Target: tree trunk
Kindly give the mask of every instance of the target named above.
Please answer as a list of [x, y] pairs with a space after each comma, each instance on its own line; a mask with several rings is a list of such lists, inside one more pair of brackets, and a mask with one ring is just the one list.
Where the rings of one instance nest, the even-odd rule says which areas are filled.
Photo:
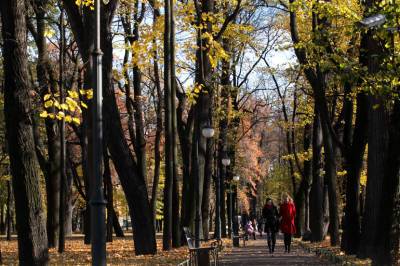
[[66, 179], [67, 177], [66, 184], [66, 208], [64, 225], [65, 235], [68, 236], [72, 235], [72, 227], [73, 207], [74, 209], [73, 202], [73, 193], [72, 189], [73, 185], [73, 174], [70, 167], [66, 167]]
[[172, 79], [172, 49], [171, 45], [172, 23], [172, 11], [173, 7], [170, 0], [165, 0], [164, 46], [164, 91], [165, 124], [165, 176], [164, 199], [164, 215], [163, 238], [163, 250], [170, 250], [172, 246], [173, 211], [173, 189], [174, 173], [173, 148], [174, 143], [172, 115], [172, 88], [174, 82]]
[[[156, 110], [157, 116], [156, 120], [157, 122], [154, 149], [154, 170], [153, 183], [151, 197], [151, 204], [153, 220], [154, 225], [156, 228], [157, 205], [157, 201], [159, 185], [160, 172], [161, 156], [160, 145], [163, 129], [163, 122], [162, 117], [163, 113], [162, 102], [163, 97], [162, 97], [160, 76], [159, 69], [158, 60], [159, 60], [157, 51], [155, 49], [153, 59], [154, 60], [153, 67], [156, 91]], [[155, 7], [153, 2], [151, 2], [154, 11], [153, 20], [153, 27], [160, 16], [160, 10]], [[152, 43], [156, 44], [156, 39], [154, 39]]]
[[[311, 160], [305, 160], [304, 162], [303, 169], [299, 169], [302, 174], [302, 179], [297, 192], [295, 195], [296, 209], [297, 212], [296, 217], [296, 232], [298, 237], [301, 237], [308, 229], [308, 223], [306, 226], [306, 220], [308, 220], [307, 206], [308, 202], [308, 196], [311, 180], [310, 181], [311, 173]], [[311, 125], [306, 125], [304, 129], [304, 151], [308, 151], [311, 143]], [[294, 140], [294, 136], [292, 139]], [[297, 166], [301, 167], [300, 165]]]
[[2, 203], [0, 210], [0, 232], [1, 234], [5, 234], [5, 218], [4, 214], [5, 208], [4, 209], [5, 205], [3, 204]]
[[108, 242], [112, 242], [113, 230], [113, 223], [114, 225], [113, 218], [114, 220], [113, 213], [113, 189], [112, 178], [111, 174], [109, 157], [107, 149], [103, 151], [104, 171], [103, 176], [104, 183], [104, 187], [107, 203], [107, 212], [106, 233], [107, 233], [106, 237], [106, 241]]
[[[304, 190], [304, 194], [305, 199], [304, 200], [305, 204], [304, 209], [305, 214], [304, 223], [304, 228], [306, 232], [310, 230], [310, 222], [309, 211], [309, 203], [310, 191], [312, 183], [312, 159], [311, 159], [304, 161], [304, 166], [303, 170], [305, 179], [306, 179], [306, 184]], [[312, 146], [312, 125], [308, 124], [304, 127], [304, 151], [308, 151]]]
[[[147, 176], [146, 159], [146, 142], [144, 130], [143, 103], [141, 81], [142, 83], [142, 74], [138, 65], [134, 65], [132, 69], [133, 77], [134, 100], [132, 103], [134, 110], [133, 117], [134, 115], [135, 131], [135, 139], [132, 140], [134, 143], [136, 157], [139, 173], [138, 173], [145, 181]], [[139, 41], [140, 34], [139, 29], [140, 20], [139, 17], [139, 1], [134, 1], [134, 13], [133, 30], [131, 38], [129, 38], [131, 45], [135, 42]]]
[[[359, 206], [360, 198], [360, 178], [363, 165], [363, 159], [367, 140], [368, 124], [368, 102], [367, 97], [363, 92], [357, 95], [357, 108], [356, 119], [352, 143], [345, 158], [345, 168], [347, 172], [346, 193], [346, 200], [344, 222], [344, 227], [342, 239], [342, 249], [348, 254], [356, 254], [358, 250], [360, 238], [360, 204]], [[352, 120], [345, 122], [352, 123]]]
[[135, 250], [136, 255], [152, 254], [156, 253], [156, 246], [154, 226], [153, 226], [151, 209], [149, 205], [147, 188], [144, 176], [140, 175], [140, 171], [132, 156], [122, 128], [115, 97], [112, 74], [112, 64], [113, 60], [111, 32], [109, 20], [104, 18], [102, 23], [103, 27], [102, 37], [103, 65], [104, 102], [103, 109], [105, 128], [109, 135], [107, 145], [116, 170], [120, 179], [128, 204], [134, 232]]
[[[109, 137], [107, 143], [109, 151], [126, 197], [133, 226], [135, 247], [135, 251], [136, 255], [152, 254], [156, 253], [156, 246], [154, 226], [153, 225], [151, 208], [148, 199], [148, 195], [146, 183], [143, 176], [139, 174], [140, 170], [130, 151], [120, 119], [120, 114], [116, 102], [112, 73], [113, 52], [112, 43], [111, 24], [119, 0], [111, 0], [107, 5], [103, 5], [101, 19], [101, 48], [104, 53], [103, 60], [103, 83], [104, 87], [103, 94], [103, 109], [105, 130], [109, 132]], [[93, 12], [84, 10], [82, 16], [74, 1], [64, 1], [64, 6], [68, 14], [69, 21], [84, 62], [90, 62], [90, 53], [93, 49], [93, 33], [95, 32], [93, 28]], [[90, 88], [91, 80], [86, 78], [91, 69], [90, 64], [85, 74], [85, 87]], [[87, 125], [90, 131], [91, 126]], [[136, 218], [141, 216], [141, 220]]]
[[119, 220], [114, 208], [112, 208], [111, 212], [113, 224], [114, 231], [116, 235], [116, 237], [124, 237], [124, 233], [121, 226], [119, 222]]
[[381, 219], [380, 230], [376, 237], [376, 244], [378, 248], [375, 251], [373, 259], [373, 265], [398, 265], [399, 261], [400, 217], [400, 184], [399, 180], [400, 160], [400, 129], [400, 101], [397, 99], [394, 104], [393, 110], [391, 116], [389, 131], [389, 142], [386, 165], [382, 187], [382, 191], [384, 191], [380, 205], [380, 213], [379, 217], [386, 217]]
[[172, 152], [173, 185], [172, 192], [173, 193], [172, 200], [172, 246], [176, 248], [181, 246], [181, 237], [180, 216], [179, 214], [180, 198], [178, 178], [178, 170], [177, 129], [177, 108], [176, 104], [177, 90], [176, 78], [175, 59], [176, 55], [175, 48], [175, 24], [174, 5], [174, 1], [170, 0], [170, 18], [171, 26], [169, 39], [170, 51], [170, 63], [171, 93], [170, 98], [171, 106], [171, 110]]
[[[387, 115], [382, 100], [369, 96], [369, 117], [370, 119], [368, 125], [368, 173], [366, 193], [365, 211], [363, 216], [362, 225], [362, 230], [359, 253], [359, 257], [373, 257], [373, 256], [379, 247], [376, 242], [377, 235], [381, 233], [381, 229], [377, 226], [381, 223], [380, 210], [381, 206], [380, 200], [382, 196], [382, 182], [384, 175], [385, 165], [388, 135], [387, 128]], [[375, 110], [374, 107], [379, 105]]]
[[48, 254], [46, 230], [41, 202], [41, 194], [39, 184], [39, 167], [35, 151], [35, 144], [31, 119], [32, 106], [30, 96], [30, 89], [28, 85], [27, 42], [26, 38], [25, 1], [21, 0], [4, 0], [0, 4], [1, 17], [2, 21], [4, 72], [5, 81], [4, 104], [6, 127], [6, 135], [9, 151], [12, 179], [15, 194], [15, 198], [18, 238], [19, 263], [23, 265], [46, 265], [48, 261]]
[[321, 124], [323, 139], [324, 155], [324, 163], [325, 177], [328, 187], [329, 205], [330, 229], [330, 241], [332, 246], [338, 245], [340, 241], [339, 236], [339, 207], [338, 202], [337, 179], [336, 173], [337, 169], [336, 164], [336, 153], [331, 128], [331, 123], [328, 114], [328, 109], [325, 94], [327, 86], [327, 77], [325, 72], [324, 74], [318, 65], [317, 72], [318, 82], [319, 86], [314, 88], [315, 103], [321, 120]]
[[7, 211], [6, 216], [7, 230], [7, 234], [6, 238], [9, 242], [11, 240], [12, 224], [12, 192], [11, 181], [9, 180], [7, 180]]
[[316, 110], [315, 113], [313, 128], [313, 139], [312, 143], [313, 149], [313, 160], [312, 173], [313, 179], [310, 194], [310, 227], [312, 234], [312, 241], [317, 242], [324, 240], [325, 236], [323, 230], [324, 225], [323, 214], [323, 199], [324, 179], [322, 175], [323, 164], [321, 156], [322, 156], [321, 149], [322, 151], [322, 134], [320, 121], [319, 116]]
[[[47, 169], [43, 170], [46, 181], [47, 207], [47, 229], [48, 247], [55, 247], [58, 245], [59, 231], [60, 185], [61, 176], [60, 167], [60, 143], [59, 129], [57, 123], [54, 119], [46, 118], [45, 125], [47, 137], [48, 161], [46, 164]], [[36, 27], [36, 37], [35, 39], [38, 50], [37, 76], [40, 89], [39, 93], [43, 96], [49, 93], [55, 93], [57, 89], [57, 84], [54, 79], [49, 60], [48, 56], [45, 32], [46, 25], [45, 20], [47, 1], [35, 1]]]
[[[358, 256], [363, 258], [368, 257], [373, 258], [380, 247], [376, 241], [378, 236], [381, 232], [380, 224], [382, 219], [381, 215], [381, 202], [383, 195], [387, 193], [386, 190], [383, 194], [383, 182], [385, 175], [386, 161], [393, 159], [387, 157], [389, 132], [388, 121], [388, 113], [386, 101], [384, 97], [377, 95], [369, 95], [368, 118], [368, 174], [366, 192], [365, 211], [363, 215], [360, 244]], [[384, 57], [388, 52], [385, 47], [387, 42], [375, 36], [372, 30], [364, 35], [367, 61], [368, 71], [371, 75], [375, 75], [379, 72], [381, 64], [384, 62]], [[365, 3], [367, 7], [372, 7], [374, 2], [379, 2], [370, 0]]]

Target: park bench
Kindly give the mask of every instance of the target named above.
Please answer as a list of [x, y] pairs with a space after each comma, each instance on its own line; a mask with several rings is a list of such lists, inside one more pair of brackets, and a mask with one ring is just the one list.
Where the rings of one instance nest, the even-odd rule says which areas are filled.
[[[195, 246], [196, 239], [195, 238], [188, 227], [184, 227], [183, 229], [187, 243], [189, 251], [189, 265], [204, 266], [212, 265], [216, 266], [219, 264], [218, 258], [219, 246], [219, 242], [217, 241], [212, 242], [209, 246], [199, 247]], [[210, 262], [210, 254], [212, 257], [212, 264]], [[200, 239], [200, 243], [205, 241]]]

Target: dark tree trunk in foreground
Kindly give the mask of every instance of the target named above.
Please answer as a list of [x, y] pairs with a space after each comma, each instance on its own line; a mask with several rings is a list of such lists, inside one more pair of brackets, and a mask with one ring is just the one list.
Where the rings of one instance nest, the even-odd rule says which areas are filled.
[[[310, 65], [308, 55], [304, 47], [295, 47], [295, 54], [301, 65], [304, 66], [304, 73], [312, 88], [315, 101], [315, 106], [318, 111], [322, 130], [325, 156], [324, 166], [326, 179], [329, 191], [329, 201], [331, 245], [335, 245], [339, 244], [339, 219], [337, 181], [336, 170], [335, 146], [333, 132], [326, 95], [328, 87], [328, 78], [330, 73], [326, 70], [321, 68], [319, 62], [315, 67]], [[313, 12], [313, 32], [318, 33], [313, 40], [314, 44], [321, 46], [327, 47], [330, 40], [325, 31], [319, 30], [331, 27], [327, 17], [317, 15]], [[292, 42], [296, 45], [300, 43], [300, 37], [297, 26], [297, 17], [296, 10], [290, 10], [290, 26]], [[294, 3], [296, 0], [290, 0], [290, 3]]]
[[170, 63], [171, 93], [170, 97], [171, 105], [171, 119], [172, 141], [172, 151], [173, 183], [172, 194], [173, 192], [172, 201], [172, 246], [176, 248], [181, 246], [181, 227], [179, 211], [180, 201], [179, 185], [178, 176], [178, 148], [177, 139], [178, 141], [177, 132], [177, 104], [176, 106], [177, 88], [176, 76], [175, 59], [176, 55], [175, 46], [175, 24], [174, 5], [174, 1], [170, 0], [170, 15], [171, 21], [170, 30], [171, 30], [169, 38], [171, 59]]
[[113, 226], [116, 237], [124, 237], [124, 233], [121, 226], [119, 222], [119, 219], [116, 212], [114, 208], [112, 208], [111, 213], [112, 217], [113, 216], [112, 220], [113, 222]]
[[[104, 169], [103, 177], [104, 183], [104, 187], [105, 195], [107, 203], [106, 207], [107, 209], [106, 233], [106, 241], [108, 242], [112, 242], [113, 230], [113, 220], [114, 218], [112, 214], [113, 214], [113, 187], [110, 166], [108, 151], [104, 149], [103, 153]], [[105, 136], [106, 138], [106, 133]]]
[[174, 173], [173, 150], [172, 113], [171, 93], [173, 84], [172, 75], [172, 64], [171, 66], [172, 56], [171, 49], [172, 49], [170, 40], [172, 31], [172, 16], [172, 5], [170, 0], [165, 0], [164, 44], [164, 78], [165, 82], [164, 89], [165, 127], [165, 176], [164, 199], [163, 216], [164, 214], [163, 237], [163, 250], [170, 250], [172, 246], [172, 230], [173, 224], [172, 216], [173, 212], [172, 208], [173, 200], [173, 179]]
[[[386, 178], [385, 173], [386, 167], [391, 167], [386, 164], [387, 160], [397, 159], [387, 157], [389, 132], [389, 124], [388, 107], [386, 103], [387, 99], [383, 96], [377, 95], [371, 95], [367, 97], [369, 102], [368, 111], [368, 173], [366, 190], [365, 211], [363, 215], [361, 235], [359, 251], [358, 255], [363, 258], [366, 257], [373, 258], [382, 247], [376, 241], [382, 229], [380, 225], [382, 224], [382, 219], [388, 219], [388, 217], [381, 217], [381, 202], [383, 194], [391, 193], [387, 191], [383, 192], [383, 180]], [[383, 64], [385, 56], [388, 52], [385, 47], [386, 41], [375, 36], [374, 31], [370, 30], [364, 37], [366, 42], [365, 47], [367, 60], [368, 72], [372, 75], [376, 75], [380, 70], [380, 66]], [[366, 7], [371, 8], [374, 3], [378, 3], [379, 1], [370, 0], [366, 2]]]
[[[113, 161], [121, 182], [130, 210], [130, 216], [132, 221], [134, 232], [133, 236], [135, 243], [135, 254], [140, 255], [156, 253], [155, 233], [152, 218], [150, 206], [148, 199], [147, 187], [143, 176], [138, 174], [140, 171], [131, 154], [126, 140], [124, 134], [119, 116], [119, 111], [117, 106], [113, 87], [112, 70], [112, 44], [110, 26], [103, 27], [104, 32], [102, 36], [108, 36], [103, 40], [102, 47], [104, 54], [103, 60], [104, 90], [104, 114], [106, 130], [109, 132], [108, 147]], [[141, 217], [139, 220], [137, 217]]]
[[[147, 187], [138, 165], [130, 151], [129, 145], [125, 137], [120, 118], [120, 113], [117, 106], [112, 75], [113, 51], [112, 43], [111, 24], [119, 0], [112, 0], [106, 5], [102, 5], [101, 24], [101, 48], [104, 53], [103, 60], [103, 82], [104, 86], [103, 95], [103, 102], [104, 126], [109, 135], [107, 142], [108, 149], [121, 182], [127, 201], [133, 226], [135, 247], [135, 254], [140, 255], [156, 253], [156, 249], [155, 232], [152, 220], [152, 215], [148, 197]], [[90, 28], [91, 15], [85, 12], [83, 17], [74, 1], [70, 0], [65, 0], [64, 3], [72, 29], [84, 62], [89, 61], [91, 48], [92, 36]]]
[[35, 142], [33, 136], [32, 117], [32, 107], [28, 82], [27, 48], [25, 12], [26, 12], [25, 1], [21, 0], [2, 0], [0, 6], [2, 23], [4, 70], [5, 82], [4, 103], [6, 127], [6, 135], [8, 142], [12, 179], [15, 195], [15, 200], [18, 236], [19, 264], [24, 265], [46, 265], [48, 260], [47, 238], [41, 201], [41, 194], [39, 184], [39, 167], [35, 151]]
[[313, 148], [312, 169], [312, 173], [313, 179], [310, 194], [310, 229], [312, 233], [312, 241], [316, 242], [321, 241], [325, 238], [323, 227], [324, 229], [323, 199], [324, 179], [322, 175], [323, 164], [321, 156], [322, 142], [322, 135], [320, 122], [318, 113], [316, 113], [314, 118], [313, 131], [313, 140], [312, 144]]
[[[59, 232], [60, 188], [61, 175], [60, 166], [60, 141], [59, 128], [56, 121], [54, 119], [46, 118], [45, 121], [47, 140], [48, 160], [41, 164], [46, 181], [47, 207], [47, 227], [48, 247], [54, 247], [58, 246]], [[33, 5], [36, 16], [36, 31], [32, 31], [38, 51], [37, 76], [39, 84], [39, 93], [42, 97], [46, 94], [52, 93], [56, 93], [58, 85], [55, 79], [51, 64], [48, 56], [47, 43], [45, 35], [46, 26], [46, 22], [45, 18], [47, 10], [48, 1], [43, 1], [35, 0]]]
[[9, 180], [7, 180], [7, 207], [6, 218], [7, 230], [6, 234], [7, 234], [6, 238], [9, 242], [11, 240], [12, 224], [12, 192], [11, 181]]
[[384, 173], [384, 177], [382, 185], [383, 194], [380, 206], [380, 217], [386, 217], [380, 220], [380, 231], [377, 235], [376, 240], [377, 249], [374, 254], [373, 261], [373, 265], [398, 265], [400, 257], [399, 258], [400, 218], [400, 191], [399, 187], [400, 153], [400, 101], [397, 99], [394, 104], [393, 110], [390, 118], [389, 137], [389, 142], [386, 166]]
[[[297, 155], [296, 150], [293, 148], [296, 164], [302, 176], [302, 179], [297, 192], [295, 195], [296, 209], [297, 213], [296, 218], [296, 229], [298, 237], [302, 237], [304, 233], [309, 230], [308, 222], [309, 218], [308, 207], [308, 200], [311, 181], [311, 160], [305, 160], [302, 168], [300, 164]], [[310, 123], [304, 127], [304, 135], [303, 137], [304, 151], [308, 151], [311, 145], [311, 134], [312, 132]], [[294, 131], [292, 131], [292, 140], [294, 143]], [[295, 143], [292, 144], [294, 147]]]
[[[348, 254], [356, 254], [358, 250], [360, 238], [360, 227], [361, 229], [359, 197], [360, 189], [360, 179], [362, 168], [365, 149], [367, 141], [368, 123], [368, 102], [366, 94], [359, 94], [357, 97], [357, 111], [353, 139], [350, 148], [346, 157], [347, 180], [346, 185], [346, 200], [344, 222], [344, 230], [342, 238], [342, 248]], [[349, 121], [350, 124], [353, 121]]]
[[[378, 246], [376, 240], [377, 236], [381, 233], [380, 225], [383, 219], [380, 215], [382, 192], [382, 180], [384, 177], [386, 154], [388, 137], [387, 126], [387, 114], [384, 106], [382, 100], [374, 99], [374, 97], [370, 96], [369, 105], [369, 119], [370, 117], [368, 128], [368, 172], [365, 208], [362, 224], [362, 230], [359, 253], [359, 257], [372, 257], [381, 247]], [[379, 104], [378, 108], [374, 109], [373, 106]]]
[[[154, 148], [154, 166], [153, 183], [151, 193], [151, 198], [150, 203], [151, 207], [154, 226], [156, 229], [157, 206], [157, 202], [159, 186], [160, 171], [161, 157], [161, 153], [160, 148], [163, 129], [163, 118], [162, 120], [163, 112], [163, 100], [161, 88], [161, 83], [159, 67], [159, 57], [157, 49], [155, 49], [153, 55], [153, 68], [154, 74], [155, 92], [153, 95], [155, 104], [156, 116], [156, 130]], [[153, 28], [155, 29], [156, 22], [161, 17], [160, 9], [155, 6], [154, 0], [152, 0], [149, 2], [153, 9]], [[154, 37], [153, 42], [154, 45], [157, 45], [156, 37]]]
[[[392, 98], [378, 93], [369, 96], [368, 153], [368, 169], [367, 188], [364, 214], [362, 224], [362, 232], [359, 252], [358, 256], [372, 258], [374, 265], [398, 265], [399, 253], [399, 176], [400, 160], [399, 141], [400, 133], [399, 129], [400, 123], [400, 106], [399, 99], [396, 97], [392, 104]], [[386, 71], [386, 61], [391, 60], [389, 56], [393, 56], [394, 50], [394, 36], [389, 34], [387, 37], [380, 37], [372, 28], [366, 35], [366, 51], [368, 71], [371, 76], [380, 75], [380, 71]], [[365, 2], [366, 8], [378, 8], [383, 1], [377, 0], [369, 0]], [[398, 85], [391, 90], [398, 91]], [[388, 86], [384, 82], [383, 86]], [[392, 50], [388, 50], [390, 46]]]

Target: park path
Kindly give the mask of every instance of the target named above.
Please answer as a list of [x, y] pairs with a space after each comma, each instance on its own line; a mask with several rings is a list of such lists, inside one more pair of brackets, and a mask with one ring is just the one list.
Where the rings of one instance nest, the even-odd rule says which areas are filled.
[[278, 236], [274, 255], [269, 254], [265, 236], [261, 237], [257, 236], [258, 240], [250, 240], [246, 242], [246, 247], [242, 247], [242, 241], [240, 242], [241, 246], [240, 248], [233, 248], [232, 252], [225, 254], [221, 259], [221, 266], [237, 266], [241, 265], [250, 266], [284, 265], [336, 265], [332, 263], [317, 257], [315, 254], [309, 253], [304, 250], [295, 243], [292, 244], [292, 249], [291, 253], [284, 253], [284, 248], [282, 236]]

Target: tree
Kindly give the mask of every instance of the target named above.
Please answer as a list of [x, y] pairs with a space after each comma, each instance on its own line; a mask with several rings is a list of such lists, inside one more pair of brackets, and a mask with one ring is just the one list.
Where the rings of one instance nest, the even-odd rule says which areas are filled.
[[[122, 187], [126, 196], [134, 231], [135, 251], [136, 255], [145, 254], [152, 254], [156, 253], [156, 247], [155, 234], [151, 210], [148, 198], [147, 188], [145, 178], [141, 173], [138, 163], [132, 155], [125, 137], [120, 118], [120, 114], [116, 101], [114, 90], [114, 81], [112, 75], [113, 51], [111, 29], [111, 23], [119, 1], [113, 0], [106, 5], [102, 4], [101, 35], [101, 48], [104, 53], [103, 60], [103, 80], [104, 88], [103, 92], [104, 102], [104, 122], [105, 130], [109, 135], [107, 141], [107, 145], [110, 155], [120, 179]], [[93, 32], [93, 15], [89, 9], [84, 7], [83, 11], [71, 0], [65, 0], [64, 4], [79, 50], [84, 62], [89, 62], [90, 58], [90, 53], [93, 49], [92, 43], [94, 39]], [[91, 67], [85, 70], [85, 86], [90, 87], [91, 82], [90, 79]]]
[[15, 199], [18, 235], [19, 258], [20, 264], [35, 265], [46, 265], [48, 260], [47, 238], [41, 201], [41, 193], [39, 187], [39, 167], [35, 151], [35, 145], [31, 120], [32, 105], [31, 101], [32, 91], [28, 84], [27, 48], [25, 10], [25, 1], [20, 0], [16, 1], [1, 1], [0, 7], [2, 22], [2, 34], [4, 42], [3, 48], [5, 79], [5, 110], [6, 128], [11, 167], [12, 180], [15, 194]]

